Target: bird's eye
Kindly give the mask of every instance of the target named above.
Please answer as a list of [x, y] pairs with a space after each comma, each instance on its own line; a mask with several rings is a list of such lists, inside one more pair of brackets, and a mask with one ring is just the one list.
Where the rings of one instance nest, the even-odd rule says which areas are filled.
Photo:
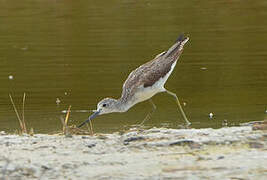
[[106, 104], [101, 105], [104, 107], [105, 107], [108, 105]]

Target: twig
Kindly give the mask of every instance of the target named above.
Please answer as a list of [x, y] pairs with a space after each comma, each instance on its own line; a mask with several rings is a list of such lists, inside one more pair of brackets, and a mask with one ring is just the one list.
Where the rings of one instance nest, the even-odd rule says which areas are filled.
[[71, 105], [70, 105], [67, 112], [65, 119], [66, 120], [62, 122], [63, 124], [63, 133], [66, 134], [67, 127], [68, 121], [70, 115]]
[[63, 129], [62, 128], [63, 134], [66, 134], [67, 127], [64, 121], [63, 117], [60, 118], [60, 119], [62, 123]]
[[9, 95], [10, 99], [13, 106], [13, 108], [19, 121], [20, 127], [23, 133], [25, 132], [24, 129], [24, 127], [21, 119], [18, 113], [17, 109], [15, 105], [12, 97], [10, 93]]
[[90, 120], [89, 124], [90, 124], [91, 135], [93, 135], [94, 134], [93, 129], [92, 122]]
[[22, 111], [22, 119], [23, 127], [25, 131], [26, 134], [27, 132], [25, 121], [24, 115], [25, 113], [24, 114], [25, 106], [26, 94], [24, 91], [23, 98]]
[[[88, 132], [91, 132], [92, 137], [94, 135], [94, 132], [93, 132], [93, 126], [92, 126], [92, 122], [91, 121], [89, 121], [90, 126], [88, 125], [88, 123], [86, 123], [86, 125], [88, 130]], [[90, 128], [89, 127], [90, 127]]]

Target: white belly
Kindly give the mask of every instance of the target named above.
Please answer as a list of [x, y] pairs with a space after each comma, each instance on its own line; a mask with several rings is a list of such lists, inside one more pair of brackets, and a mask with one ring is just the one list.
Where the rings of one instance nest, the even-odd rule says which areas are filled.
[[134, 104], [147, 100], [154, 96], [156, 94], [160, 92], [162, 92], [166, 91], [164, 87], [165, 84], [168, 78], [172, 72], [176, 64], [176, 62], [174, 62], [171, 67], [171, 69], [165, 76], [161, 78], [155, 83], [152, 86], [148, 87], [140, 87], [140, 90], [137, 92], [136, 92], [134, 100], [135, 101]]

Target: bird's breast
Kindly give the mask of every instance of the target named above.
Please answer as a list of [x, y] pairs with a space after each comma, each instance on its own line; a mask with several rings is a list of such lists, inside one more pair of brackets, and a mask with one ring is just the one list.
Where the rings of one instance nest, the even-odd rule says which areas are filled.
[[161, 92], [163, 89], [153, 86], [149, 87], [145, 87], [147, 88], [141, 87], [139, 91], [138, 90], [134, 96], [134, 101], [136, 101], [136, 103], [144, 101], [151, 98], [152, 97], [159, 92]]
[[164, 92], [165, 90], [164, 85], [172, 72], [176, 64], [176, 62], [174, 62], [171, 67], [170, 71], [164, 76], [157, 81], [151, 86], [144, 87], [144, 86], [139, 87], [139, 90], [135, 93], [134, 98], [136, 102], [136, 103], [147, 100], [154, 96], [156, 94], [160, 92]]

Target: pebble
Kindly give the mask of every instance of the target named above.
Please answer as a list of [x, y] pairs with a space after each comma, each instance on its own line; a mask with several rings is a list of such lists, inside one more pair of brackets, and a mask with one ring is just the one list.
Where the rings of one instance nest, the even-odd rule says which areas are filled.
[[126, 142], [138, 141], [139, 140], [144, 140], [145, 138], [141, 136], [137, 136], [133, 137], [130, 137], [124, 140], [124, 144]]
[[264, 148], [264, 145], [262, 143], [256, 142], [249, 142], [249, 147], [252, 148], [258, 149], [259, 148]]
[[267, 121], [265, 120], [266, 121], [256, 123], [254, 124], [253, 124], [252, 128], [253, 126], [253, 130], [267, 130]]
[[217, 159], [217, 160], [224, 159], [224, 156], [219, 156]]
[[96, 144], [90, 144], [86, 146], [89, 148], [91, 148], [96, 146]]
[[51, 168], [45, 165], [41, 165], [41, 168], [47, 170], [51, 169]]
[[181, 144], [182, 146], [185, 145], [193, 144], [195, 142], [191, 140], [179, 140], [175, 142], [171, 142], [169, 145], [171, 146], [178, 145], [180, 146]]

